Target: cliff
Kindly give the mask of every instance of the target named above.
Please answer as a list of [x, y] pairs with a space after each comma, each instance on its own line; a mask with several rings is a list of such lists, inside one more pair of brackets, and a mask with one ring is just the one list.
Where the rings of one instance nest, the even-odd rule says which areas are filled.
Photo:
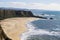
[[[22, 32], [25, 31], [24, 29], [27, 29], [25, 28], [26, 25], [25, 24], [27, 22], [32, 20], [36, 20], [36, 18], [43, 18], [43, 19], [47, 19], [45, 17], [35, 16], [35, 15], [33, 15], [33, 13], [31, 11], [26, 11], [26, 10], [12, 10], [12, 9], [2, 9], [0, 8], [0, 20], [2, 20], [2, 19], [6, 19], [6, 20], [1, 22], [1, 26], [0, 26], [1, 32], [0, 32], [1, 34], [0, 34], [1, 36], [0, 36], [0, 39], [2, 37], [2, 39], [5, 39], [5, 40], [12, 40], [10, 38], [14, 39], [15, 40], [20, 38], [17, 38], [18, 35], [20, 35]], [[10, 32], [10, 31], [8, 31], [6, 29], [8, 29], [8, 25], [11, 25], [11, 30], [13, 30], [12, 27], [13, 27], [12, 23], [15, 25], [14, 23], [16, 23], [16, 25], [18, 25], [17, 27], [18, 27], [17, 29], [14, 29], [14, 31], [12, 31]], [[6, 29], [4, 28], [2, 29], [2, 27], [6, 27]], [[10, 19], [6, 19], [6, 18], [10, 18]], [[12, 18], [12, 17], [15, 17], [15, 18]], [[16, 18], [16, 17], [19, 17], [19, 18]], [[23, 17], [26, 17], [26, 18], [23, 18]], [[36, 18], [33, 18], [33, 17], [36, 17]], [[16, 20], [16, 21], [13, 21], [13, 20]], [[29, 19], [28, 17], [30, 17]], [[11, 22], [11, 24], [9, 24]], [[4, 25], [5, 23], [6, 25]], [[4, 30], [6, 31], [4, 32]], [[6, 34], [8, 34], [8, 36]], [[13, 36], [12, 34], [14, 34]], [[9, 38], [8, 38], [9, 35]], [[20, 28], [22, 28], [20, 29]], [[17, 30], [15, 31], [15, 30]], [[5, 33], [6, 32], [6, 34]], [[20, 18], [21, 17], [21, 18]], [[17, 23], [16, 23], [17, 22]], [[18, 24], [19, 24], [19, 25]], [[16, 27], [15, 27], [16, 28]], [[13, 33], [14, 32], [14, 33]]]
[[9, 9], [4, 9], [0, 8], [0, 21], [2, 19], [15, 17], [33, 17], [42, 18], [46, 19], [47, 18], [43, 17], [32, 15], [34, 14], [30, 11], [23, 10], [19, 10]]
[[[40, 18], [31, 17], [27, 18], [29, 17], [20, 17], [22, 18], [18, 17], [14, 17], [16, 18], [10, 18], [2, 20], [1, 23], [2, 31], [3, 29], [5, 36], [6, 34], [5, 38], [6, 36], [10, 39], [15, 40], [21, 40], [21, 37], [22, 33], [23, 33], [27, 31], [28, 31], [29, 28], [27, 28], [26, 23], [31, 21], [38, 20]], [[3, 34], [2, 35], [4, 38]]]

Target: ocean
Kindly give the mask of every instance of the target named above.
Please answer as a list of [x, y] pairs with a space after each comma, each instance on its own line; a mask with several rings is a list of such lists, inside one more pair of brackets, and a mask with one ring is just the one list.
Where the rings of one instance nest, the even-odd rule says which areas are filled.
[[[46, 10], [41, 10], [35, 9], [31, 9], [32, 13], [37, 16], [41, 16], [41, 15], [45, 17], [50, 18], [51, 18], [51, 17], [55, 19], [59, 19], [60, 21], [60, 11], [56, 11]], [[45, 15], [46, 16], [44, 16], [44, 15]]]
[[[52, 20], [49, 19], [48, 21], [48, 19], [42, 20], [41, 19], [32, 21], [27, 23], [26, 25], [28, 29], [28, 31], [22, 34], [21, 39], [22, 40], [60, 40], [60, 18], [59, 14], [60, 16], [60, 11], [42, 11], [36, 12], [38, 11], [33, 11], [33, 14], [36, 15], [40, 15], [44, 14], [45, 15], [46, 14], [50, 16], [47, 16], [44, 17], [50, 18], [50, 17], [54, 18], [54, 19]], [[55, 15], [53, 16], [50, 15]], [[54, 20], [55, 19], [57, 19], [55, 20]]]
[[[28, 31], [22, 34], [22, 36], [21, 37], [22, 39], [21, 40], [33, 40], [32, 38], [34, 38], [34, 40], [36, 40], [36, 37], [38, 37], [37, 39], [39, 40], [48, 40], [49, 39], [49, 40], [60, 40], [60, 20], [34, 20], [35, 21], [29, 22], [26, 24], [28, 28]], [[37, 36], [35, 37], [35, 36]], [[38, 36], [39, 36], [39, 37]], [[44, 37], [45, 36], [45, 37]], [[35, 38], [34, 37], [35, 37]]]

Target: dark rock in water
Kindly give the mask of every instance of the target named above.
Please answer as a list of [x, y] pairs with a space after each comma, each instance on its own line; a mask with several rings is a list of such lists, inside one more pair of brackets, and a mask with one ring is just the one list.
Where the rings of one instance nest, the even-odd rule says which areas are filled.
[[49, 18], [52, 20], [54, 18]]

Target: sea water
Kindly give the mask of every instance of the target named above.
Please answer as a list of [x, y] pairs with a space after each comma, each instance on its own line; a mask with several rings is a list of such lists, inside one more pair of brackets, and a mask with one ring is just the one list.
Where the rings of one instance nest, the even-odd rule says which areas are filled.
[[[55, 40], [56, 39], [59, 40], [60, 38], [60, 20], [36, 20], [34, 21], [29, 22], [25, 25], [27, 25], [28, 31], [22, 34], [21, 39], [22, 40], [28, 40], [29, 36], [36, 35], [40, 35], [40, 37], [42, 37], [42, 40], [43, 40], [43, 38], [42, 36], [45, 35], [47, 37], [51, 37], [49, 40], [53, 40], [52, 38], [54, 37], [54, 40]], [[31, 38], [30, 40], [32, 40]], [[47, 36], [47, 35], [48, 35], [49, 36]], [[56, 37], [57, 38], [55, 38], [55, 37]], [[47, 39], [48, 38], [46, 38], [46, 39]], [[40, 39], [39, 38], [39, 40], [40, 40]]]
[[51, 11], [47, 10], [41, 10], [33, 9], [35, 10], [31, 10], [33, 14], [38, 16], [41, 15], [39, 16], [43, 15], [44, 16], [45, 14], [45, 17], [50, 18], [51, 17], [55, 19], [59, 19], [60, 21], [60, 11], [53, 11], [49, 10]]
[[[39, 11], [41, 10], [37, 11], [39, 12], [35, 11], [33, 13], [35, 12], [35, 15], [40, 15], [44, 14], [43, 17], [45, 14], [48, 15], [50, 16], [47, 16], [44, 17], [50, 18], [50, 17], [54, 19], [50, 20], [52, 19], [47, 20], [49, 19], [43, 20], [39, 19], [41, 20], [36, 20], [29, 22], [28, 21], [26, 25], [28, 29], [28, 31], [22, 34], [21, 39], [22, 40], [60, 40], [60, 11]], [[50, 15], [55, 15], [53, 16]]]

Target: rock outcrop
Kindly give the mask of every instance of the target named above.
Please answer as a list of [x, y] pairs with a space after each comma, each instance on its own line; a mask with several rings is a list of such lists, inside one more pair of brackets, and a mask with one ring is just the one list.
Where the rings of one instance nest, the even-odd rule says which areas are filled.
[[[33, 17], [46, 19], [47, 18], [43, 17], [32, 15], [34, 14], [30, 11], [22, 10], [18, 10], [6, 9], [1, 9], [0, 7], [0, 20], [6, 19], [6, 18], [19, 17]], [[0, 39], [3, 40], [12, 40], [8, 38], [7, 35], [6, 35], [0, 25], [0, 31], [1, 29], [0, 34]]]
[[12, 40], [9, 38], [8, 37], [4, 32], [0, 24], [0, 40]]
[[1, 9], [0, 7], [0, 21], [2, 19], [14, 17], [33, 17], [42, 18], [46, 19], [47, 18], [43, 17], [32, 15], [34, 14], [30, 11], [22, 10], [18, 10], [6, 9]]

